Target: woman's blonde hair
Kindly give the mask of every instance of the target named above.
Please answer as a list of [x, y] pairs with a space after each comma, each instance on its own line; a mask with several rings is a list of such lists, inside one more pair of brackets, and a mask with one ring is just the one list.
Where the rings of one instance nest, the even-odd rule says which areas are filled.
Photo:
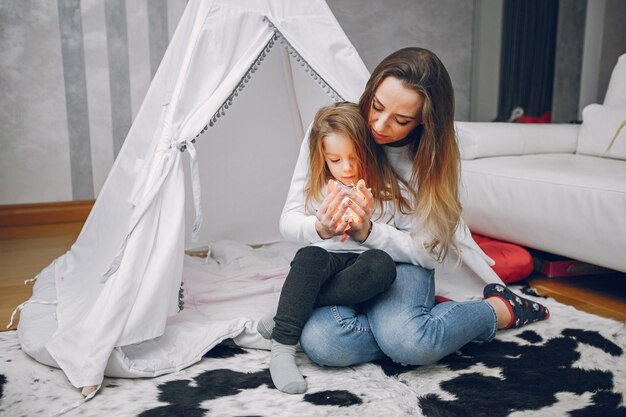
[[[441, 262], [449, 254], [450, 248], [458, 249], [455, 233], [460, 221], [462, 209], [459, 198], [460, 166], [460, 154], [454, 131], [454, 114], [455, 108], [453, 87], [448, 73], [443, 64], [435, 54], [427, 49], [413, 47], [399, 50], [386, 57], [373, 71], [359, 102], [362, 115], [367, 119], [370, 112], [375, 91], [386, 77], [394, 77], [401, 81], [404, 86], [418, 92], [424, 101], [421, 117], [422, 124], [414, 129], [409, 135], [412, 139], [410, 148], [413, 159], [412, 174], [408, 184], [414, 202], [411, 211], [433, 239], [427, 246], [434, 258]], [[403, 182], [389, 165], [382, 146], [376, 145], [377, 168], [378, 174], [385, 183]], [[398, 188], [394, 187], [392, 192], [401, 209], [405, 212], [407, 202], [400, 196]]]
[[314, 118], [309, 138], [310, 163], [309, 173], [305, 187], [305, 199], [307, 206], [313, 201], [321, 202], [323, 198], [323, 192], [329, 179], [333, 177], [325, 161], [324, 148], [324, 137], [332, 133], [341, 133], [347, 136], [353, 144], [357, 160], [357, 176], [365, 180], [366, 184], [374, 190], [379, 189], [375, 167], [375, 159], [373, 145], [368, 139], [368, 129], [365, 121], [362, 116], [358, 105], [350, 102], [340, 102], [320, 108]]

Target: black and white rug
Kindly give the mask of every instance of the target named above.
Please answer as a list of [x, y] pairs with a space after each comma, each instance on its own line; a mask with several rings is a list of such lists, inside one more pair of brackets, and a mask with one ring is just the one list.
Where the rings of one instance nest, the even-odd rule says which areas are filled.
[[[405, 367], [386, 361], [342, 369], [322, 368], [313, 364], [301, 353], [298, 357], [300, 367], [308, 382], [308, 393], [301, 395], [284, 395], [273, 387], [267, 366], [269, 352], [220, 345], [209, 352], [201, 362], [177, 373], [150, 379], [105, 379], [103, 388], [96, 397], [66, 414], [70, 416], [327, 416], [507, 416], [511, 417], [534, 416], [626, 416], [626, 324], [588, 314], [549, 299], [543, 301], [551, 308], [551, 320], [516, 330], [502, 332], [490, 343], [472, 343], [433, 366]], [[35, 362], [22, 352], [15, 332], [0, 333], [0, 415], [13, 417], [51, 415], [80, 400], [81, 394], [70, 385], [61, 371]]]

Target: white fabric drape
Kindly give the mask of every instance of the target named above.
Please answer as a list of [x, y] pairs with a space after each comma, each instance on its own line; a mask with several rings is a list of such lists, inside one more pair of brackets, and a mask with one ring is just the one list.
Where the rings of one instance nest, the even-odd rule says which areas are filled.
[[[56, 331], [50, 336], [49, 328], [36, 335], [37, 327], [31, 322], [24, 322], [25, 351], [44, 363], [57, 363], [75, 387], [100, 384], [111, 358], [119, 355], [118, 347], [155, 339], [167, 333], [168, 320], [177, 310], [177, 299], [182, 271], [185, 230], [185, 188], [184, 159], [189, 158], [196, 221], [192, 233], [197, 234], [202, 218], [198, 164], [202, 164], [192, 141], [231, 95], [271, 40], [280, 37], [306, 61], [306, 69], [315, 73], [314, 81], [331, 87], [345, 99], [357, 101], [369, 74], [324, 1], [297, 2], [273, 0], [191, 0], [188, 5], [136, 118], [93, 209], [76, 243], [46, 271], [46, 278], [53, 277], [57, 304], [55, 310]], [[166, 367], [169, 371], [189, 365], [189, 357], [185, 356], [185, 365], [175, 360]], [[234, 334], [239, 330], [226, 326], [219, 333]], [[113, 373], [133, 375], [133, 370], [118, 370]], [[269, 90], [261, 100], [271, 100], [273, 94]], [[253, 120], [262, 128], [263, 120]], [[23, 310], [23, 316], [36, 318]]]

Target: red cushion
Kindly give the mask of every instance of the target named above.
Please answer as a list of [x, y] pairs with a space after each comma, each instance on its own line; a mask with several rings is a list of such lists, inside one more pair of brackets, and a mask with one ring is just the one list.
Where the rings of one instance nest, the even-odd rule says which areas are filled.
[[472, 236], [482, 250], [491, 258], [496, 262], [492, 268], [504, 283], [510, 283], [522, 280], [529, 276], [533, 270], [533, 262], [531, 254], [524, 248], [518, 245], [497, 240], [473, 233]]
[[477, 234], [472, 232], [472, 236], [474, 240], [479, 246], [484, 243], [491, 241], [493, 241], [495, 240], [489, 237]]
[[519, 123], [550, 123], [551, 121], [551, 112], [545, 112], [540, 116], [536, 117], [524, 115], [520, 116], [515, 119], [514, 118], [514, 122]]

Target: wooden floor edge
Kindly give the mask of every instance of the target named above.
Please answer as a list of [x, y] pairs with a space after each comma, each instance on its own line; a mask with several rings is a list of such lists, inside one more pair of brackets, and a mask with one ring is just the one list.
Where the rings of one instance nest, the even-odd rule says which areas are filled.
[[0, 205], [0, 227], [41, 225], [77, 222], [84, 222], [87, 218], [94, 204], [95, 200], [88, 200], [84, 201], [77, 201], [59, 202], [28, 204], [10, 205]]

